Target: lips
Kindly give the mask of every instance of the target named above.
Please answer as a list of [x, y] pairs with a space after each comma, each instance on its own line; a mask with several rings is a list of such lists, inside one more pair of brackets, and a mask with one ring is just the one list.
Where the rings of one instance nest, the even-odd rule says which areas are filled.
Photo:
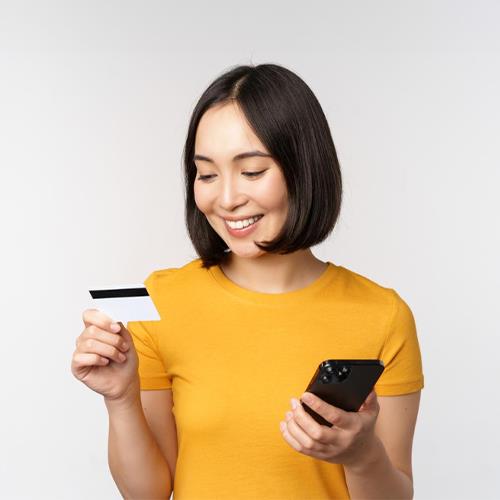
[[257, 214], [253, 215], [236, 217], [228, 218], [230, 217], [225, 217], [221, 216], [222, 219], [225, 220], [235, 222], [263, 216], [263, 214]]
[[[253, 216], [243, 219], [234, 220], [229, 219], [225, 219], [226, 224], [234, 229], [242, 230], [254, 224], [264, 216], [262, 215], [255, 215], [257, 216]], [[244, 221], [248, 221], [251, 220], [253, 221], [251, 222], [245, 226], [239, 227], [233, 227], [230, 223], [236, 224], [236, 223]]]
[[227, 229], [230, 234], [236, 237], [244, 237], [248, 235], [253, 232], [256, 228], [256, 227], [260, 222], [263, 217], [262, 215], [257, 221], [252, 224], [251, 224], [244, 228], [240, 229], [234, 229], [229, 226], [226, 221], [224, 221], [226, 229]]

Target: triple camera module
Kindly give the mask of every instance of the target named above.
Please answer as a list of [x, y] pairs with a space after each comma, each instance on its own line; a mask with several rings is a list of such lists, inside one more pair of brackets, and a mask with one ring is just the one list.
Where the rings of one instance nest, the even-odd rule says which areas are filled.
[[341, 382], [346, 379], [349, 375], [350, 371], [349, 367], [343, 364], [335, 364], [328, 362], [321, 368], [321, 372], [319, 377], [319, 381], [325, 384], [334, 382], [335, 383]]

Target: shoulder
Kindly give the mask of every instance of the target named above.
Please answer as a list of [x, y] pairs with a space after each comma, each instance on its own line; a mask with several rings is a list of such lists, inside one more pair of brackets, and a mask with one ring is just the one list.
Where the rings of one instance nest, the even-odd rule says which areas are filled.
[[179, 267], [173, 267], [157, 269], [151, 272], [144, 281], [146, 288], [151, 291], [163, 289], [167, 286], [180, 285], [187, 282], [191, 282], [196, 279], [207, 273], [206, 269], [202, 268], [201, 263], [202, 263], [201, 259], [197, 258]]
[[376, 281], [368, 277], [343, 266], [338, 266], [338, 281], [343, 293], [353, 301], [367, 303], [379, 306], [383, 305], [394, 311], [403, 304], [407, 305], [394, 288]]

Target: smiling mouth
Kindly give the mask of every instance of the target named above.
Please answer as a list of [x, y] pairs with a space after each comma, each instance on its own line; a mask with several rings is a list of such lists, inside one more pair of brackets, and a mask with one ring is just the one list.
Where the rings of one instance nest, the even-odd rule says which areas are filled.
[[[224, 221], [226, 225], [229, 229], [238, 231], [239, 230], [241, 231], [250, 227], [257, 223], [264, 215], [260, 214], [250, 218], [254, 221], [245, 226], [239, 221], [236, 222], [232, 221], [230, 222], [234, 225], [230, 225], [229, 221], [225, 219], [224, 220]], [[249, 219], [245, 219], [243, 220], [247, 220]]]

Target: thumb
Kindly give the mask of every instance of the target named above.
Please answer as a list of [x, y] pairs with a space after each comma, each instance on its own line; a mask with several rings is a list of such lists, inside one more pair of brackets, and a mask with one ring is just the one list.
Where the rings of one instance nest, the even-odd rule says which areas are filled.
[[371, 390], [373, 391], [371, 391], [358, 411], [361, 412], [365, 412], [378, 414], [379, 409], [379, 405], [377, 396], [374, 389]]
[[132, 345], [133, 340], [131, 335], [127, 328], [124, 326], [122, 322], [118, 322], [121, 328], [120, 332], [118, 332], [126, 342], [130, 344], [131, 347]]

